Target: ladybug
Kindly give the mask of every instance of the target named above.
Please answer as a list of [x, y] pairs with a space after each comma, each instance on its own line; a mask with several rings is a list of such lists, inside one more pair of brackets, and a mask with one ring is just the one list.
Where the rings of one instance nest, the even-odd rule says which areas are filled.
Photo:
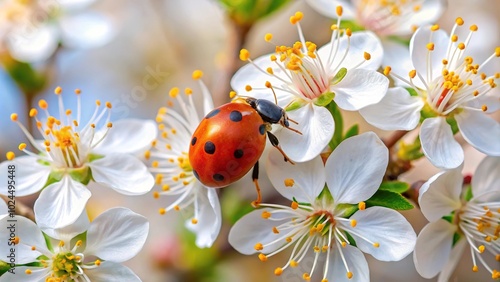
[[230, 103], [225, 104], [213, 110], [204, 117], [192, 136], [189, 151], [189, 158], [193, 171], [194, 176], [205, 186], [213, 188], [219, 188], [227, 186], [241, 178], [253, 167], [252, 178], [257, 190], [257, 200], [253, 202], [254, 206], [258, 205], [261, 200], [260, 189], [258, 183], [258, 161], [263, 152], [266, 142], [266, 135], [269, 137], [271, 144], [281, 152], [285, 161], [293, 163], [283, 151], [279, 145], [278, 138], [270, 132], [272, 124], [280, 124], [285, 127], [300, 134], [300, 132], [289, 127], [289, 122], [296, 122], [288, 118], [285, 110], [269, 100], [246, 97], [237, 99]]

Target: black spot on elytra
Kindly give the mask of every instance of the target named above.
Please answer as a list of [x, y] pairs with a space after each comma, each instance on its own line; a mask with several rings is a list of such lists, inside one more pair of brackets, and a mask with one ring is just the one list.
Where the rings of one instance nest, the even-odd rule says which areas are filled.
[[240, 111], [235, 110], [231, 112], [229, 118], [230, 116], [230, 120], [234, 122], [238, 122], [242, 120], [242, 115]]
[[220, 109], [215, 109], [213, 110], [204, 117], [207, 119], [208, 119], [216, 115], [220, 112]]
[[245, 152], [241, 149], [237, 149], [236, 151], [235, 149], [233, 156], [234, 154], [234, 157], [238, 159], [242, 157], [244, 153]]
[[214, 154], [216, 149], [215, 144], [213, 142], [209, 141], [207, 141], [204, 146], [204, 151], [208, 154]]
[[214, 173], [213, 178], [214, 180], [219, 182], [224, 180], [224, 176], [221, 174], [217, 174], [219, 173], [215, 174]]
[[259, 126], [259, 133], [262, 135], [264, 135], [266, 131], [266, 126], [267, 125], [263, 124]]
[[193, 137], [191, 141], [191, 145], [194, 146], [195, 145], [197, 141], [197, 137]]
[[193, 170], [193, 173], [197, 180], [198, 179], [199, 181], [199, 176], [197, 172], [195, 171], [197, 170]]

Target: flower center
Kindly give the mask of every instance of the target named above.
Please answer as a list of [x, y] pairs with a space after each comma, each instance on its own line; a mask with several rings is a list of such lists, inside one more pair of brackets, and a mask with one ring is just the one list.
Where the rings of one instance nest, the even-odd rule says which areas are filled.
[[[393, 33], [394, 29], [398, 28], [401, 20], [406, 19], [411, 16], [411, 14], [420, 11], [422, 0], [362, 0], [357, 6], [357, 17], [361, 24], [368, 29], [371, 30], [380, 35], [389, 35]], [[408, 29], [408, 33], [412, 32]]]
[[81, 272], [79, 266], [82, 262], [81, 261], [81, 257], [74, 254], [70, 252], [62, 252], [54, 255], [52, 262], [52, 271], [51, 276], [46, 278], [47, 282], [71, 281], [79, 276]]

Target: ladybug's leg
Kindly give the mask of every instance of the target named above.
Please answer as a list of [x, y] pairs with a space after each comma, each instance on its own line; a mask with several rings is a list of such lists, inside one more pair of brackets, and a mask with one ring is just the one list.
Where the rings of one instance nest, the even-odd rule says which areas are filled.
[[259, 165], [258, 160], [253, 167], [252, 175], [252, 179], [255, 185], [257, 193], [257, 198], [256, 200], [252, 202], [252, 206], [256, 208], [257, 207], [258, 207], [262, 200], [261, 194], [260, 187], [258, 183]]
[[295, 164], [285, 153], [282, 149], [279, 144], [279, 141], [277, 137], [269, 131], [267, 131], [267, 134], [271, 143], [283, 156], [285, 161], [287, 161], [291, 163], [291, 164]]

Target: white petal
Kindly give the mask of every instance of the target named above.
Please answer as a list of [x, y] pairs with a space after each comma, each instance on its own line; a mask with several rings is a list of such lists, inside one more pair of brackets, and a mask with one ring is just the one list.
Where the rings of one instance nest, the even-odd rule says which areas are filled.
[[111, 208], [100, 215], [91, 223], [87, 233], [87, 240], [86, 255], [94, 255], [102, 259], [114, 262], [122, 262], [128, 260], [136, 255], [142, 248], [145, 242], [149, 232], [149, 223], [147, 219], [141, 215], [137, 214], [126, 208]]
[[[331, 43], [326, 44], [318, 50], [318, 54], [324, 65], [326, 70], [330, 73], [343, 67], [347, 68], [348, 72], [352, 70], [360, 64], [360, 68], [370, 70], [377, 70], [381, 65], [383, 57], [383, 50], [381, 42], [373, 32], [367, 31], [361, 31], [357, 32], [354, 32], [350, 38], [350, 43], [345, 36], [340, 39], [340, 43], [336, 52], [335, 58], [331, 64], [326, 65], [330, 56], [331, 52], [337, 49], [336, 44], [332, 45]], [[365, 52], [369, 53], [371, 56], [370, 60], [366, 61], [364, 57]], [[348, 51], [347, 56], [344, 58], [345, 51]]]
[[500, 156], [500, 123], [482, 112], [464, 109], [461, 113], [455, 116], [461, 133], [465, 140], [475, 148], [480, 151], [488, 155], [496, 156]]
[[[8, 207], [6, 203], [4, 202], [6, 201], [1, 200], [0, 203], [0, 220], [4, 218], [6, 215], [7, 217], [8, 211]], [[2, 178], [0, 178], [0, 179], [4, 179]]]
[[80, 10], [84, 8], [89, 6], [97, 0], [58, 0], [58, 2], [56, 2], [62, 6], [60, 7], [67, 11], [73, 11]]
[[[410, 42], [410, 52], [415, 69], [419, 75], [421, 75], [428, 84], [434, 80], [437, 76], [442, 76], [442, 60], [447, 57], [446, 55], [449, 38], [444, 30], [431, 31], [431, 26], [421, 26], [414, 34]], [[430, 56], [428, 56], [429, 51], [426, 46], [430, 42], [434, 43], [434, 51], [430, 52]], [[432, 39], [430, 38], [432, 33]]]
[[95, 182], [105, 185], [125, 195], [141, 195], [150, 191], [154, 184], [154, 178], [143, 163], [138, 159], [130, 155], [116, 154], [109, 154], [88, 164], [92, 172], [92, 176]]
[[344, 203], [355, 204], [368, 199], [376, 192], [381, 182], [388, 164], [388, 149], [375, 133], [371, 132], [367, 132], [360, 135], [349, 138], [345, 140], [335, 149], [326, 162], [325, 167], [327, 185], [334, 199], [338, 203]]
[[462, 239], [455, 243], [455, 244], [452, 249], [450, 254], [449, 259], [446, 264], [442, 269], [441, 272], [438, 277], [438, 282], [445, 282], [449, 281], [452, 274], [453, 274], [456, 267], [462, 256], [464, 250], [467, 245], [467, 240], [463, 239]]
[[[278, 226], [283, 223], [290, 220], [281, 219], [284, 217], [281, 213], [272, 215], [273, 220], [265, 219], [261, 216], [263, 211], [270, 211], [268, 212], [276, 211], [276, 209], [266, 208], [255, 210], [244, 216], [234, 224], [229, 233], [228, 240], [231, 246], [240, 253], [247, 255], [253, 254], [257, 252], [254, 248], [255, 244], [260, 243], [264, 245], [284, 236], [273, 232], [273, 227]], [[265, 247], [262, 252], [267, 254], [281, 247], [285, 243], [284, 239]]]
[[421, 26], [425, 24], [429, 24], [433, 23], [437, 21], [444, 11], [446, 7], [446, 0], [425, 0], [420, 6], [419, 4], [420, 9], [416, 12], [412, 11], [409, 16], [405, 17], [400, 17], [403, 18], [399, 22], [392, 34], [395, 35], [408, 35], [412, 33], [414, 26]]
[[[8, 220], [13, 218], [5, 218], [0, 221], [2, 228], [0, 234], [1, 238], [5, 238], [5, 243], [0, 245], [0, 254], [4, 260], [10, 254], [10, 250], [13, 246], [8, 245], [7, 238], [10, 238], [10, 234], [12, 233], [20, 239], [20, 244], [15, 247], [16, 248], [15, 259], [17, 264], [21, 264], [34, 262], [38, 256], [40, 256], [42, 251], [46, 254], [50, 253], [48, 252], [46, 243], [41, 231], [33, 221], [21, 216], [16, 216], [15, 218], [16, 222], [8, 222]], [[30, 247], [34, 246], [38, 249], [34, 251]]]
[[[49, 268], [39, 267], [17, 266], [16, 265], [14, 274], [7, 272], [0, 277], [0, 282], [10, 282], [14, 281], [19, 282], [41, 282], [46, 281], [45, 278], [49, 275], [50, 271]], [[29, 274], [25, 274], [28, 269], [32, 272]]]
[[312, 7], [319, 13], [327, 17], [333, 18], [337, 18], [336, 9], [337, 6], [343, 6], [343, 12], [342, 19], [345, 20], [354, 19], [356, 11], [350, 2], [346, 0], [307, 0], [306, 2]]
[[[353, 227], [349, 224], [344, 224], [344, 229], [348, 231], [353, 230], [350, 233], [355, 240], [357, 247], [362, 251], [370, 254], [380, 261], [398, 261], [404, 258], [413, 251], [416, 239], [416, 235], [413, 229], [407, 220], [399, 212], [383, 207], [372, 207], [365, 210], [356, 212], [349, 218], [357, 221], [357, 225]], [[379, 243], [379, 247], [374, 247], [372, 243], [367, 242], [355, 234], [355, 232], [375, 243]]]
[[422, 229], [417, 239], [413, 257], [414, 257], [414, 261], [417, 272], [423, 277], [429, 279], [437, 275], [443, 268], [449, 259], [452, 247], [453, 239], [453, 235], [457, 228], [444, 220], [440, 220], [428, 224]]
[[362, 108], [359, 112], [365, 119], [369, 123], [383, 130], [412, 130], [418, 125], [420, 118], [420, 111], [423, 107], [424, 103], [420, 97], [411, 96], [406, 89], [399, 87], [394, 88], [390, 88], [384, 98], [379, 103]]
[[[17, 157], [12, 161], [5, 161], [0, 164], [0, 179], [9, 180], [9, 171], [15, 171], [15, 196], [24, 196], [33, 194], [41, 190], [48, 180], [51, 170], [50, 166], [42, 165], [37, 162], [37, 158], [29, 156], [20, 156], [22, 157]], [[7, 195], [8, 191], [8, 181], [2, 181], [0, 188], [1, 194]], [[7, 169], [10, 165], [14, 165], [16, 169], [12, 170]]]
[[359, 69], [352, 70], [348, 70], [347, 74], [341, 82], [331, 87], [331, 89], [335, 94], [334, 100], [341, 109], [352, 111], [358, 110], [369, 105], [378, 103], [385, 95], [388, 89], [389, 81], [387, 77], [380, 73], [373, 70]]
[[[407, 46], [397, 42], [389, 39], [381, 40], [384, 50], [384, 56], [382, 65], [383, 67], [387, 66], [391, 66], [391, 74], [396, 74], [404, 78], [409, 79], [408, 75], [410, 71], [414, 69], [411, 59], [408, 47]], [[409, 85], [403, 82], [399, 78], [394, 78], [394, 83], [396, 86], [409, 87]]]
[[70, 48], [93, 48], [102, 46], [109, 42], [114, 36], [116, 32], [111, 21], [103, 15], [93, 12], [86, 12], [84, 13], [67, 15], [60, 18], [59, 22], [63, 44]]
[[85, 270], [85, 274], [89, 277], [90, 281], [95, 282], [120, 282], [124, 281], [131, 282], [141, 282], [141, 279], [131, 270], [129, 268], [118, 263], [115, 263], [111, 261], [103, 261], [99, 267], [87, 270]]
[[92, 193], [82, 184], [73, 180], [68, 176], [64, 176], [61, 180], [46, 187], [41, 193], [34, 206], [36, 221], [41, 228], [51, 228], [55, 229], [65, 227], [75, 222], [82, 213], [88, 200]]
[[57, 229], [49, 228], [45, 227], [41, 229], [45, 234], [52, 238], [64, 241], [66, 242], [71, 240], [71, 239], [84, 232], [88, 229], [90, 222], [86, 210], [84, 210], [75, 222], [65, 227]]
[[492, 91], [482, 96], [477, 97], [471, 101], [465, 104], [467, 105], [465, 106], [469, 107], [483, 111], [482, 110], [482, 106], [487, 104], [487, 109], [484, 113], [490, 114], [500, 110], [500, 100], [498, 97], [500, 91], [496, 90], [495, 92]]
[[472, 189], [473, 195], [477, 196], [482, 194], [486, 192], [500, 192], [500, 178], [498, 174], [500, 171], [500, 157], [492, 157], [486, 156], [481, 162], [478, 166], [472, 178]]
[[30, 25], [20, 26], [7, 37], [7, 47], [11, 55], [16, 59], [23, 62], [34, 63], [43, 61], [49, 58], [56, 50], [58, 43], [58, 32], [56, 28], [50, 24], [45, 24], [36, 26]]
[[464, 153], [459, 143], [455, 140], [450, 126], [443, 117], [437, 117], [435, 118], [428, 118], [424, 120], [421, 126], [420, 135], [421, 143], [423, 152], [432, 164], [438, 168], [447, 169], [455, 168], [462, 164], [464, 159]]
[[195, 216], [198, 221], [195, 225], [192, 222], [190, 218], [186, 223], [186, 227], [197, 235], [195, 244], [200, 248], [208, 248], [212, 246], [220, 231], [222, 220], [221, 213], [221, 209], [216, 190], [212, 188], [208, 188], [200, 186], [196, 195], [196, 202], [194, 206], [198, 209], [195, 212]]
[[328, 281], [351, 282], [362, 282], [369, 281], [369, 268], [366, 260], [362, 252], [358, 248], [348, 245], [345, 247], [340, 247], [342, 253], [350, 272], [352, 272], [353, 276], [350, 280], [347, 276], [347, 271], [341, 256], [337, 243], [336, 241], [330, 256], [330, 262], [327, 267], [328, 267], [328, 272], [327, 277]]
[[463, 178], [461, 172], [461, 165], [459, 168], [441, 172], [433, 176], [426, 182], [422, 186], [419, 191], [419, 202], [421, 210], [425, 217], [431, 222], [435, 221], [461, 207], [460, 196], [462, 189]]
[[[321, 157], [319, 156], [309, 161], [293, 165], [288, 162], [284, 162], [283, 156], [276, 150], [271, 150], [269, 154], [266, 170], [268, 176], [271, 182], [278, 192], [291, 201], [294, 197], [299, 202], [313, 203], [315, 198], [318, 196], [325, 186], [325, 169]], [[284, 183], [285, 179], [291, 179], [296, 183], [291, 187], [286, 187]]]
[[319, 155], [328, 144], [333, 135], [334, 129], [334, 123], [332, 115], [326, 108], [316, 106], [312, 104], [307, 104], [305, 106], [287, 113], [290, 118], [298, 122], [298, 124], [290, 123], [290, 126], [300, 131], [302, 135], [288, 129], [282, 127], [275, 133], [284, 152], [293, 160], [297, 162], [303, 162], [308, 161]]
[[109, 131], [104, 140], [91, 151], [94, 153], [105, 155], [111, 153], [135, 154], [147, 149], [151, 146], [151, 142], [157, 137], [157, 128], [156, 123], [152, 120], [128, 119], [124, 119], [113, 123], [113, 127]]

